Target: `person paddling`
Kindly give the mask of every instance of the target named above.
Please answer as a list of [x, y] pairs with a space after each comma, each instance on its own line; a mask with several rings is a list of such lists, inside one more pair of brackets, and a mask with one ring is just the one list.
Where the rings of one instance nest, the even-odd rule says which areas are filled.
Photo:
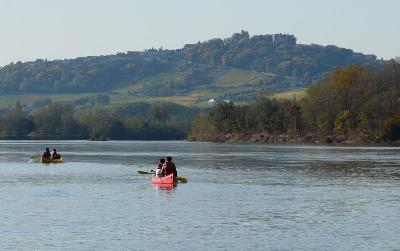
[[175, 164], [172, 161], [172, 157], [169, 156], [168, 155], [167, 160], [164, 164], [162, 170], [163, 168], [163, 172], [165, 172], [165, 175], [174, 174], [174, 177], [177, 177], [177, 172]]
[[60, 159], [61, 157], [62, 156], [58, 154], [56, 150], [57, 149], [53, 149], [53, 151], [51, 155], [51, 158], [54, 159]]
[[47, 159], [48, 159], [52, 156], [51, 155], [49, 148], [46, 148], [46, 151], [43, 153], [42, 158]]

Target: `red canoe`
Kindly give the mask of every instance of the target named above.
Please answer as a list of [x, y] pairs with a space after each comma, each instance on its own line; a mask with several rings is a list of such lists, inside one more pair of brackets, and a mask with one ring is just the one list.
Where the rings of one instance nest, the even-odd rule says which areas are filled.
[[175, 180], [173, 174], [171, 174], [166, 176], [160, 177], [152, 176], [152, 183], [157, 185], [160, 184], [173, 185], [177, 183], [177, 182], [176, 178]]

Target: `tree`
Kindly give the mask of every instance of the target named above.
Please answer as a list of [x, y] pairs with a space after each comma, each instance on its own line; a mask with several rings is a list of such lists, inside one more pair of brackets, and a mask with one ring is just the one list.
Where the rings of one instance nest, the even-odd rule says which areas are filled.
[[13, 108], [8, 111], [4, 117], [3, 124], [3, 136], [8, 137], [19, 139], [20, 139], [27, 136], [33, 129], [33, 124], [32, 122], [23, 111], [22, 106], [19, 100], [18, 100]]
[[190, 139], [205, 139], [209, 129], [208, 120], [208, 116], [203, 112], [201, 112], [197, 114], [192, 123], [192, 126], [191, 131], [188, 137]]
[[58, 139], [63, 138], [67, 139], [80, 138], [83, 133], [81, 128], [74, 117], [74, 110], [71, 106], [67, 104], [63, 104], [56, 102], [49, 105], [44, 106], [35, 111], [31, 113], [34, 121], [35, 127], [34, 137], [40, 138], [51, 139]]
[[392, 117], [384, 121], [382, 127], [382, 138], [386, 140], [393, 141], [395, 141], [400, 140], [400, 115], [398, 116]]
[[335, 121], [335, 125], [334, 129], [335, 133], [340, 134], [346, 134], [351, 127], [352, 127], [351, 114], [349, 110], [344, 110], [346, 111], [341, 111], [336, 117]]
[[224, 103], [219, 103], [214, 106], [212, 111], [210, 114], [210, 120], [211, 130], [216, 131], [214, 132], [224, 133], [222, 134], [230, 133], [233, 131], [235, 118], [235, 108], [233, 103], [231, 102], [222, 102]]

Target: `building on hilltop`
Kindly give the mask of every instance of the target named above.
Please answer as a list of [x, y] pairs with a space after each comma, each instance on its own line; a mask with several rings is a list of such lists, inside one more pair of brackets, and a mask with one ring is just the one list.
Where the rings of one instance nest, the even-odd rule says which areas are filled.
[[266, 34], [268, 35], [256, 35], [251, 37], [251, 41], [256, 43], [259, 44], [272, 44], [273, 42], [273, 37], [274, 36]]
[[273, 39], [273, 43], [276, 45], [284, 44], [291, 45], [295, 46], [297, 42], [297, 38], [293, 35], [285, 34], [276, 34], [272, 35]]

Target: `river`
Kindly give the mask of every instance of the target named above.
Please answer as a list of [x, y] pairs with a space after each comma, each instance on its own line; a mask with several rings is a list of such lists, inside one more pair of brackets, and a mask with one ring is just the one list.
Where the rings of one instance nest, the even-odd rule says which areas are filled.
[[[400, 148], [377, 146], [266, 145], [247, 144], [200, 143], [180, 141], [115, 141], [101, 142], [79, 141], [0, 141], [0, 250], [182, 250], [392, 250], [400, 247]], [[149, 171], [153, 169], [159, 157], [172, 156], [178, 168], [178, 175], [187, 177], [188, 184], [180, 184], [172, 190], [151, 186], [149, 175], [138, 175], [137, 170]], [[65, 164], [38, 164], [38, 158], [45, 147], [56, 148], [65, 158]]]

